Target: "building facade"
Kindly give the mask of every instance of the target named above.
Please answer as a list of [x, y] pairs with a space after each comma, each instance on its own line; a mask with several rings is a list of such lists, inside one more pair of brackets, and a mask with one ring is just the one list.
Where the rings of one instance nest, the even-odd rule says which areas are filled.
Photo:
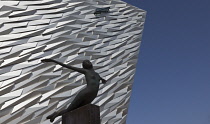
[[[107, 80], [107, 84], [100, 84], [100, 90], [97, 97], [92, 103], [96, 105], [100, 106], [100, 116], [102, 124], [125, 124], [135, 71], [138, 58], [139, 50], [145, 19], [146, 12], [119, 0], [43, 0], [23, 1], [12, 0], [8, 1], [0, 1], [0, 93], [0, 123], [3, 124], [48, 124], [51, 122], [45, 118], [55, 111], [65, 109], [71, 102], [77, 93], [87, 85], [83, 75], [53, 63], [42, 63], [41, 60], [47, 58], [51, 58], [76, 67], [82, 67], [81, 62], [86, 59], [92, 62], [95, 69], [103, 78]], [[94, 14], [97, 8], [104, 8], [110, 6], [109, 13]], [[61, 123], [61, 117], [57, 117], [53, 123], [56, 124]]]

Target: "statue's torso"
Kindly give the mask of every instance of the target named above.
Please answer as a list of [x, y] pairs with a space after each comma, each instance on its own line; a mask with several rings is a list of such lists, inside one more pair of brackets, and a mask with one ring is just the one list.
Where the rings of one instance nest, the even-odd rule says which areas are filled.
[[88, 87], [94, 88], [98, 88], [99, 86], [100, 78], [99, 74], [94, 71], [87, 71], [87, 73], [85, 75], [86, 80]]

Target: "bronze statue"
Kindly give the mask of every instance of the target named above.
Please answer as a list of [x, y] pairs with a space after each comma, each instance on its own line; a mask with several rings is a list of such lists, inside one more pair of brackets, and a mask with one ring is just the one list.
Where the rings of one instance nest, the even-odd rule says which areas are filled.
[[87, 104], [90, 104], [96, 97], [99, 89], [99, 85], [100, 79], [104, 85], [106, 82], [106, 80], [100, 77], [100, 75], [96, 72], [94, 70], [92, 64], [89, 60], [84, 60], [82, 64], [83, 68], [79, 68], [64, 64], [60, 62], [56, 61], [52, 59], [43, 59], [42, 62], [53, 62], [58, 64], [69, 69], [76, 71], [85, 75], [85, 77], [87, 84], [86, 88], [85, 88], [78, 93], [72, 102], [67, 109], [63, 110], [59, 112], [55, 112], [47, 117], [48, 120], [49, 118], [52, 123], [56, 117], [64, 114], [67, 112], [71, 111]]

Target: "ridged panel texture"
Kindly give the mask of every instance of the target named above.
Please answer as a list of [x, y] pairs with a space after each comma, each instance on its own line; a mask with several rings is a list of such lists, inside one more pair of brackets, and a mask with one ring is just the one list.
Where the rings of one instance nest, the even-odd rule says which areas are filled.
[[[125, 124], [131, 92], [136, 66], [145, 18], [145, 11], [118, 0], [47, 0], [19, 1], [5, 0], [0, 2], [0, 124], [48, 124], [51, 122], [45, 118], [55, 111], [64, 109], [68, 106], [79, 91], [87, 85], [83, 75], [53, 63], [42, 63], [41, 60], [47, 58], [51, 58], [64, 63], [77, 67], [82, 67], [81, 62], [86, 59], [90, 60], [93, 64], [95, 69], [103, 78], [107, 80], [106, 84], [100, 84], [100, 89], [97, 98], [91, 103], [100, 106], [100, 115], [102, 124]], [[110, 7], [110, 12], [95, 16], [94, 12], [96, 8], [102, 8], [105, 7]], [[57, 117], [53, 123], [56, 124], [61, 123], [61, 117]]]

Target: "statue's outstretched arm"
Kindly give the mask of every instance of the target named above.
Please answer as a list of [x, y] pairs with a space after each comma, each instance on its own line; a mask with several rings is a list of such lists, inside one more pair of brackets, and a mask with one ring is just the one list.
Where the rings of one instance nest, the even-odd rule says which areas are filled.
[[61, 62], [53, 60], [54, 59], [44, 59], [40, 61], [45, 62], [53, 62], [58, 64], [69, 69], [79, 72], [83, 74], [85, 74], [86, 70], [85, 72], [85, 69], [75, 67], [61, 63]]

